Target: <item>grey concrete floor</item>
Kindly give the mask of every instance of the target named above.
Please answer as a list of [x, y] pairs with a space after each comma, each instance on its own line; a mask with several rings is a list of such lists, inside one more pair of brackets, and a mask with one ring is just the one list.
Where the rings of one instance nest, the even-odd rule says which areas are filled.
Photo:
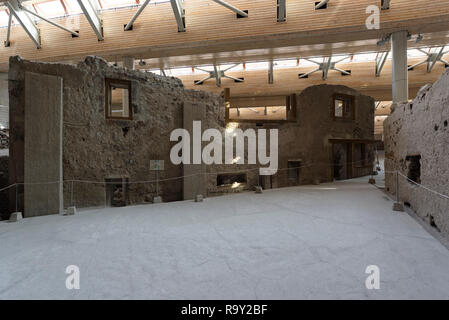
[[[110, 299], [386, 299], [449, 299], [449, 251], [407, 214], [392, 211], [392, 201], [376, 187], [367, 183], [368, 178], [312, 186], [303, 186], [266, 191], [262, 194], [246, 193], [210, 198], [199, 204], [191, 201], [83, 211], [74, 216], [47, 216], [25, 219], [17, 223], [0, 222], [0, 299], [18, 298], [47, 299]], [[80, 290], [66, 289], [66, 267], [74, 264], [80, 269]], [[378, 266], [380, 273], [380, 290], [366, 288], [365, 283], [368, 276], [365, 272], [368, 265]]]

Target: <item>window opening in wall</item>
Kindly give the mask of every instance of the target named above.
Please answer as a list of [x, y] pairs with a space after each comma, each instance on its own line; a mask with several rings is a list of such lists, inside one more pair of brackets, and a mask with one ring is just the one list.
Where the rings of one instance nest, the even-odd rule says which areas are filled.
[[335, 95], [333, 99], [333, 115], [334, 119], [354, 119], [354, 99], [352, 96], [340, 95]]
[[120, 80], [106, 79], [106, 88], [105, 101], [106, 119], [122, 119], [131, 120], [133, 115], [132, 116], [132, 112], [131, 89], [131, 82], [126, 80]]
[[233, 121], [239, 120], [254, 121], [287, 121], [287, 106], [266, 106], [262, 107], [258, 106], [253, 107], [231, 107], [229, 110], [229, 119]]
[[217, 186], [238, 186], [241, 184], [246, 184], [247, 182], [247, 177], [246, 173], [234, 173], [230, 174], [218, 174], [217, 177]]
[[420, 155], [410, 155], [412, 156], [407, 156], [406, 159], [408, 166], [408, 171], [407, 175], [409, 179], [417, 183], [421, 183], [420, 174], [421, 176], [421, 165], [420, 161], [421, 157]]

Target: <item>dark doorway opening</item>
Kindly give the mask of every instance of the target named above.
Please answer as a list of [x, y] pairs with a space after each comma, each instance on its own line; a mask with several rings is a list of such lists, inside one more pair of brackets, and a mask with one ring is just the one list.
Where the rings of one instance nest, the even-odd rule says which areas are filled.
[[106, 178], [106, 202], [108, 206], [115, 207], [119, 207], [126, 206], [128, 202], [128, 178]]
[[419, 183], [421, 183], [421, 178], [420, 180], [421, 172], [421, 166], [420, 162], [421, 156], [419, 155], [413, 155], [411, 156], [407, 156], [406, 159], [408, 166], [408, 175], [407, 173], [408, 178], [414, 182]]
[[288, 180], [290, 185], [299, 185], [300, 175], [300, 171], [301, 161], [297, 160], [289, 160], [288, 163]]
[[333, 163], [334, 179], [338, 180], [342, 180], [349, 179], [352, 174], [351, 172], [350, 159], [352, 159], [351, 145], [348, 143], [333, 143]]

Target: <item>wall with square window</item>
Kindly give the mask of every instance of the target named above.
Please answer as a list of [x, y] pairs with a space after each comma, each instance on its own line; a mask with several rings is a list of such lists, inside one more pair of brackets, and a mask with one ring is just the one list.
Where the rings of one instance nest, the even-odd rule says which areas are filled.
[[105, 81], [105, 117], [108, 119], [113, 119], [132, 120], [133, 117], [131, 87], [131, 81], [127, 80], [112, 79], [106, 78]]
[[391, 106], [391, 113], [384, 122], [385, 166], [387, 172], [385, 178], [386, 190], [396, 198], [397, 177], [395, 172], [399, 170], [399, 199], [429, 225], [449, 239], [449, 200], [428, 190], [429, 189], [443, 195], [449, 195], [449, 92], [448, 88], [449, 78], [449, 69], [432, 85], [427, 85], [420, 89], [415, 99], [406, 103], [396, 103]]

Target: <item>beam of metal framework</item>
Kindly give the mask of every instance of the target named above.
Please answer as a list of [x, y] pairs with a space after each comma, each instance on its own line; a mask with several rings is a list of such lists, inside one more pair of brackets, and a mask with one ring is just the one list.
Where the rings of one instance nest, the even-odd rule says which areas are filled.
[[70, 33], [75, 37], [78, 37], [79, 35], [78, 33], [67, 28], [38, 14], [22, 6], [20, 8], [25, 11], [32, 15], [33, 15], [46, 22], [52, 25]]
[[322, 71], [323, 69], [323, 77], [322, 75], [323, 80], [327, 80], [328, 73], [331, 66], [331, 64], [332, 56], [328, 56], [330, 57], [324, 58], [323, 66]]
[[8, 25], [7, 30], [7, 34], [5, 44], [4, 42], [5, 47], [9, 47], [10, 45], [10, 36], [12, 21], [12, 15], [13, 14], [9, 13]]
[[319, 9], [326, 5], [329, 1], [330, 0], [322, 0], [320, 3], [316, 4], [315, 9]]
[[286, 0], [277, 0], [277, 22], [284, 22], [286, 19]]
[[162, 75], [166, 77], [167, 76], [165, 70], [161, 68], [160, 71]]
[[221, 86], [221, 78], [226, 78], [231, 79], [237, 82], [242, 82], [245, 80], [237, 78], [225, 74], [225, 72], [239, 65], [240, 64], [235, 64], [223, 70], [219, 70], [221, 69], [215, 65], [213, 66], [214, 70], [212, 71], [207, 70], [197, 67], [193, 68], [204, 72], [209, 74], [207, 77], [201, 80], [195, 81], [195, 85], [199, 85], [208, 80], [214, 78], [216, 81], [217, 88]]
[[248, 14], [245, 12], [235, 7], [224, 1], [220, 0], [212, 0], [215, 2], [233, 11], [243, 17], [248, 17]]
[[313, 63], [318, 65], [319, 66], [315, 69], [307, 73], [301, 75], [299, 78], [305, 78], [309, 75], [313, 73], [317, 72], [321, 70], [323, 74], [322, 77], [323, 80], [327, 80], [327, 78], [329, 70], [334, 70], [339, 72], [343, 75], [350, 75], [350, 72], [340, 69], [336, 67], [336, 64], [348, 58], [349, 57], [344, 57], [336, 61], [332, 62], [332, 56], [326, 58], [324, 58], [322, 63], [317, 62], [313, 60], [306, 58], [303, 59]]
[[437, 62], [441, 62], [448, 66], [448, 62], [442, 59], [443, 55], [447, 52], [444, 51], [445, 47], [446, 46], [444, 46], [439, 49], [435, 49], [434, 52], [431, 53], [429, 57], [430, 59], [427, 70], [428, 73], [432, 72], [432, 70]]
[[216, 84], [218, 88], [219, 87], [221, 86], [221, 77], [219, 73], [219, 71], [216, 65], [214, 65], [214, 72], [216, 80]]
[[271, 60], [269, 61], [269, 65], [268, 80], [269, 84], [273, 84], [274, 82], [274, 64], [273, 60]]
[[135, 21], [139, 16], [141, 13], [149, 3], [152, 0], [144, 0], [146, 1], [142, 4], [134, 15], [125, 27], [124, 31], [130, 30], [132, 26]]
[[32, 40], [36, 44], [37, 48], [41, 48], [40, 35], [39, 30], [36, 25], [28, 15], [25, 11], [21, 10], [21, 6], [18, 0], [8, 0], [5, 4], [8, 8], [10, 12], [10, 16], [12, 13], [18, 21]]
[[180, 0], [170, 0], [172, 8], [174, 12], [175, 17], [178, 27], [178, 32], [184, 32], [186, 31], [185, 18], [185, 11], [182, 5], [182, 1]]
[[376, 77], [379, 77], [381, 73], [387, 59], [389, 54], [389, 50], [388, 52], [379, 52], [376, 57]]
[[79, 5], [92, 28], [97, 36], [98, 40], [100, 41], [104, 40], [102, 24], [102, 22], [98, 12], [99, 12], [98, 4], [96, 1], [88, 0], [77, 0]]
[[417, 49], [421, 52], [427, 55], [426, 59], [413, 65], [408, 67], [408, 70], [411, 70], [420, 65], [427, 63], [427, 73], [431, 73], [433, 69], [437, 62], [441, 62], [442, 63], [446, 65], [444, 66], [449, 66], [449, 62], [443, 59], [443, 56], [449, 52], [449, 51], [445, 51], [445, 46], [437, 48], [432, 48], [429, 53], [421, 49]]

